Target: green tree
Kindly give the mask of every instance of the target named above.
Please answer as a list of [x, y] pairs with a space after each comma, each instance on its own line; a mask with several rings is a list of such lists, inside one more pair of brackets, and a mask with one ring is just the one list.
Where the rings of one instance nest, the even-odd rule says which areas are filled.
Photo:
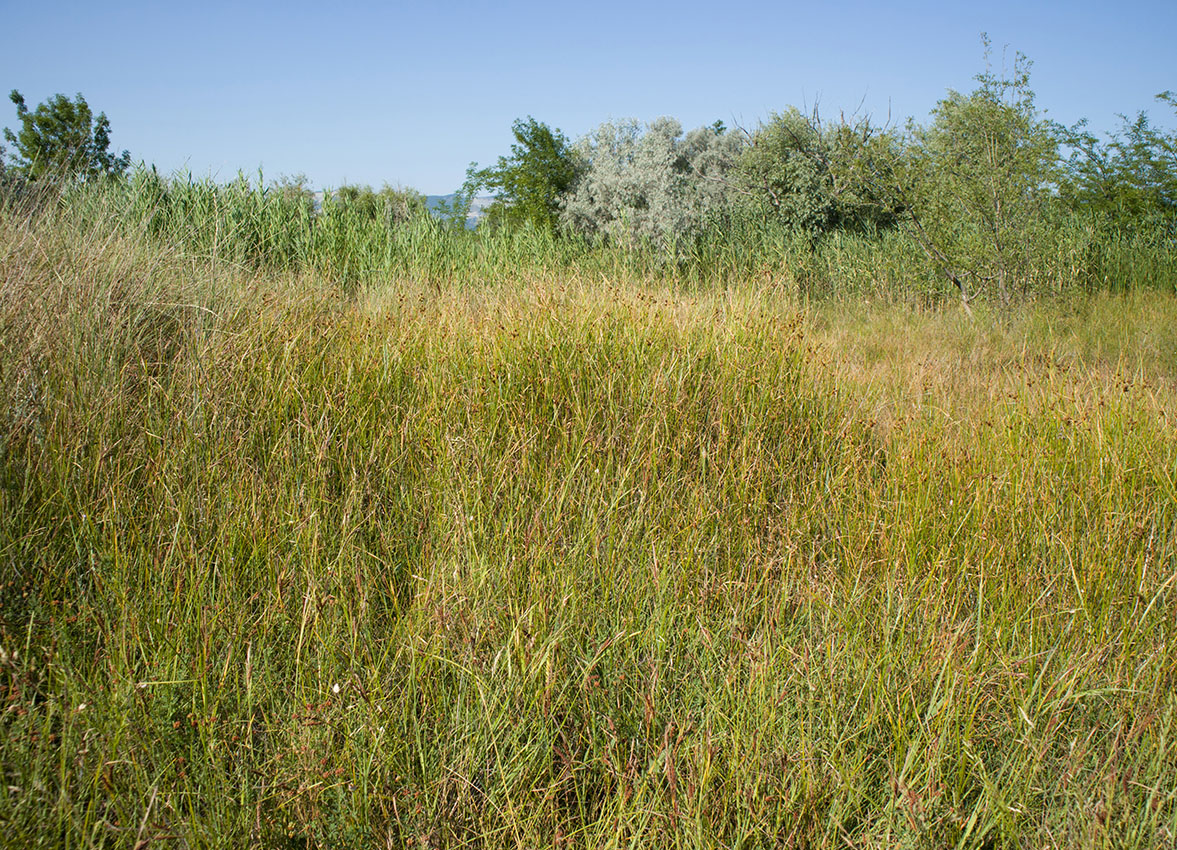
[[[1132, 227], [1161, 218], [1171, 220], [1177, 216], [1177, 133], [1165, 133], [1154, 126], [1145, 112], [1139, 112], [1133, 121], [1121, 115], [1122, 128], [1105, 143], [1087, 130], [1085, 120], [1060, 133], [1070, 153], [1060, 191], [1061, 196], [1072, 208], [1114, 220], [1117, 225]], [[1169, 90], [1156, 96], [1157, 100], [1177, 111], [1177, 96]]]
[[1030, 62], [1018, 53], [1011, 75], [997, 75], [988, 70], [976, 78], [981, 85], [968, 97], [952, 91], [935, 109], [931, 126], [915, 131], [915, 165], [919, 172], [918, 191], [912, 201], [922, 215], [922, 228], [938, 243], [960, 278], [962, 295], [968, 300], [967, 282], [981, 288], [992, 283], [1003, 303], [1009, 302], [1011, 283], [1023, 274], [1039, 243], [1051, 188], [1057, 179], [1058, 145], [1050, 123], [1038, 114], [1029, 81]]
[[344, 184], [336, 190], [332, 199], [332, 209], [356, 216], [364, 221], [380, 221], [390, 226], [396, 226], [425, 211], [425, 197], [411, 188], [394, 187], [386, 184], [378, 191], [368, 186], [348, 185]]
[[110, 123], [104, 112], [94, 116], [84, 97], [79, 92], [73, 102], [59, 93], [30, 112], [23, 97], [17, 90], [13, 90], [9, 97], [16, 106], [22, 129], [17, 133], [5, 128], [4, 136], [15, 148], [14, 169], [27, 179], [60, 181], [76, 177], [90, 179], [100, 176], [118, 176], [125, 172], [130, 162], [130, 155], [126, 150], [116, 157], [110, 151]]
[[479, 170], [472, 167], [464, 191], [471, 196], [479, 187], [493, 190], [497, 200], [488, 212], [490, 223], [518, 226], [528, 223], [539, 229], [555, 232], [559, 218], [561, 196], [573, 186], [579, 173], [578, 160], [564, 135], [529, 116], [526, 120], [517, 119], [511, 127], [516, 143], [511, 146], [511, 155], [500, 157], [496, 165]]
[[[1038, 114], [1029, 82], [1030, 61], [1018, 53], [1010, 73], [995, 74], [989, 69], [975, 78], [980, 85], [968, 96], [951, 90], [933, 111], [931, 124], [923, 127], [910, 120], [905, 133], [870, 126], [868, 122], [840, 128], [844, 137], [856, 139], [857, 156], [838, 158], [834, 178], [839, 190], [852, 191], [880, 206], [917, 242], [940, 272], [958, 290], [966, 312], [973, 297], [991, 289], [1007, 304], [1015, 281], [1027, 281], [1029, 269], [1044, 234], [1049, 204], [1058, 180], [1058, 143], [1053, 125]], [[984, 39], [987, 63], [990, 54], [988, 38]]]
[[309, 180], [305, 174], [300, 173], [293, 175], [281, 175], [270, 183], [270, 189], [275, 192], [287, 203], [306, 212], [308, 216], [313, 215], [315, 208], [315, 192], [310, 188]]
[[777, 219], [795, 231], [814, 237], [833, 230], [859, 230], [874, 231], [890, 225], [891, 219], [872, 198], [837, 183], [838, 167], [858, 157], [864, 140], [857, 126], [844, 120], [835, 124], [823, 124], [817, 111], [807, 115], [792, 107], [782, 113], [775, 113], [749, 136], [749, 143], [741, 155], [735, 170], [735, 188], [745, 201], [744, 206], [755, 213]]
[[817, 116], [807, 117], [794, 107], [784, 112], [774, 114], [750, 135], [750, 143], [741, 156], [737, 167], [738, 183], [750, 206], [757, 212], [780, 220], [797, 230], [812, 235], [830, 229], [834, 218], [833, 187], [824, 163], [821, 127]]

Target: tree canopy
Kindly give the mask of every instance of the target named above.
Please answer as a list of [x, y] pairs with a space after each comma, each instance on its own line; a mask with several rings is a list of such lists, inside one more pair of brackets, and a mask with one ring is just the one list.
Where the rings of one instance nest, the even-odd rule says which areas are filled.
[[555, 232], [558, 223], [561, 196], [571, 188], [578, 176], [578, 161], [568, 141], [562, 133], [529, 116], [526, 120], [517, 119], [511, 127], [516, 143], [511, 145], [511, 155], [500, 157], [496, 165], [479, 170], [471, 169], [467, 190], [484, 187], [495, 192], [497, 202], [488, 213], [492, 224], [499, 223], [516, 226], [528, 223], [539, 229]]
[[622, 245], [644, 240], [664, 248], [699, 234], [713, 215], [726, 207], [729, 188], [724, 177], [732, 167], [743, 144], [737, 136], [726, 132], [720, 123], [683, 133], [682, 125], [674, 118], [662, 117], [644, 126], [636, 121], [605, 122], [575, 146], [586, 166], [581, 179], [565, 200], [562, 220], [567, 228]]
[[[1070, 152], [1065, 177], [1060, 186], [1060, 194], [1073, 208], [1105, 217], [1113, 217], [1125, 224], [1177, 216], [1177, 132], [1166, 133], [1154, 125], [1146, 113], [1140, 111], [1133, 120], [1121, 115], [1122, 127], [1104, 143], [1087, 129], [1086, 120], [1060, 133]], [[1177, 94], [1167, 90], [1155, 98], [1177, 112]]]
[[94, 116], [89, 105], [80, 93], [72, 101], [59, 93], [30, 111], [21, 93], [14, 89], [10, 94], [10, 100], [15, 104], [21, 125], [18, 133], [6, 128], [4, 138], [15, 147], [12, 167], [26, 179], [60, 181], [78, 177], [85, 179], [124, 174], [130, 162], [130, 155], [126, 150], [117, 156], [110, 152], [110, 123], [104, 112]]
[[839, 170], [862, 153], [860, 133], [848, 121], [824, 125], [816, 109], [808, 116], [794, 107], [772, 115], [768, 121], [749, 134], [749, 142], [736, 167], [736, 186], [753, 212], [775, 219], [794, 231], [812, 238], [836, 230], [874, 231], [891, 225], [893, 217], [859, 186], [851, 187], [836, 180]]
[[1020, 279], [1042, 235], [1046, 214], [1059, 179], [1057, 137], [1051, 124], [1038, 112], [1029, 82], [1030, 61], [1018, 54], [1010, 72], [977, 74], [978, 87], [968, 95], [951, 90], [934, 108], [930, 125], [908, 122], [905, 132], [872, 126], [868, 120], [852, 125], [844, 121], [838, 131], [843, 139], [857, 138], [854, 155], [835, 158], [834, 181], [844, 189], [879, 206], [921, 247], [935, 267], [957, 288], [965, 307], [977, 292], [991, 287], [1003, 302], [1009, 301], [1011, 282]]

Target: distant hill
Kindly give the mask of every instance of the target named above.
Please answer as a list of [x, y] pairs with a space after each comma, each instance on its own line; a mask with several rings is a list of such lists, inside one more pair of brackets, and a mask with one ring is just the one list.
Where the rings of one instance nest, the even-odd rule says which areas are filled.
[[[487, 208], [496, 200], [489, 196], [481, 196], [472, 199], [466, 226], [471, 229], [475, 228], [485, 213]], [[456, 192], [446, 195], [426, 195], [426, 207], [434, 212], [439, 209], [443, 204], [447, 205], [452, 204], [457, 196]]]

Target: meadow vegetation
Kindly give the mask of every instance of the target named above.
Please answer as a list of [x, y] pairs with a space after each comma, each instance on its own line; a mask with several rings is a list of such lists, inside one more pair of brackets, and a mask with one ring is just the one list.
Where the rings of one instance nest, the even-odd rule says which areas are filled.
[[[413, 192], [337, 191], [317, 209], [298, 181], [218, 184], [142, 170], [51, 185], [0, 172], [0, 845], [19, 847], [1165, 847], [1177, 842], [1177, 260], [1163, 186], [1126, 218], [1083, 207], [1086, 189], [1044, 195], [1025, 182], [1012, 214], [1034, 220], [1032, 247], [1006, 238], [965, 184], [941, 185], [934, 204], [915, 194], [916, 160], [867, 131], [851, 169], [805, 172], [850, 143], [845, 126], [827, 131], [788, 112], [757, 154], [723, 179], [776, 175], [763, 158], [780, 146], [793, 176], [740, 211], [717, 211], [684, 181], [643, 183], [645, 217], [615, 216], [596, 234], [564, 229], [561, 216], [611, 209], [609, 197], [587, 188], [571, 207], [491, 169], [500, 187], [523, 186], [538, 221], [505, 213], [474, 231], [430, 215]], [[665, 123], [649, 141], [633, 126], [595, 136], [613, 155], [596, 186], [615, 186], [625, 161], [719, 165], [724, 127], [680, 136]], [[915, 233], [911, 209], [951, 210], [961, 226]], [[943, 107], [954, 118], [993, 115], [985, 96]], [[548, 154], [577, 147], [520, 121]]]

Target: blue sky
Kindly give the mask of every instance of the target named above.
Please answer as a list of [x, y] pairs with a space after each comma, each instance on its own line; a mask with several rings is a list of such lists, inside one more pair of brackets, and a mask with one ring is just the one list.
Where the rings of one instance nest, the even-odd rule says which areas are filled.
[[[989, 32], [999, 63], [1004, 44], [1034, 60], [1032, 86], [1048, 116], [1068, 124], [1084, 116], [1100, 131], [1118, 127], [1116, 115], [1145, 109], [1164, 127], [1175, 121], [1152, 96], [1177, 86], [1177, 2], [797, 3], [739, 2], [544, 2], [346, 3], [67, 3], [47, 2], [9, 4], [0, 14], [7, 32], [0, 58], [0, 89], [20, 89], [31, 106], [58, 92], [83, 95], [111, 119], [113, 146], [168, 172], [183, 169], [224, 180], [263, 167], [267, 178], [304, 172], [318, 189], [346, 182], [402, 185], [440, 195], [458, 187], [471, 160], [486, 164], [509, 150], [511, 121], [530, 114], [575, 138], [609, 118], [675, 116], [688, 128], [717, 120], [752, 128], [772, 111], [819, 102], [825, 115], [858, 110], [880, 117], [923, 119], [948, 88], [969, 91], [983, 64], [980, 32]], [[15, 108], [0, 103], [0, 125], [16, 128]]]

